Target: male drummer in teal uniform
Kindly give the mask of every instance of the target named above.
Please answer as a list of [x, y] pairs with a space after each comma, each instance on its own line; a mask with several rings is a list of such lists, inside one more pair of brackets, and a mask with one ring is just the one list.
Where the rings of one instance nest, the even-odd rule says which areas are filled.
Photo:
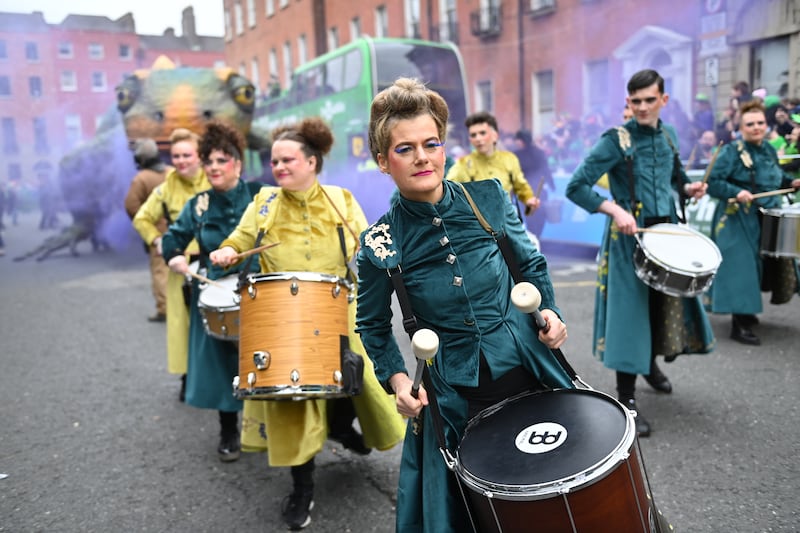
[[[670, 394], [673, 386], [656, 364], [655, 357], [662, 354], [668, 362], [683, 353], [706, 353], [712, 350], [715, 340], [699, 297], [681, 298], [666, 295], [649, 288], [635, 273], [634, 254], [640, 229], [659, 223], [676, 223], [678, 219], [673, 193], [677, 191], [681, 199], [703, 197], [707, 188], [703, 182], [689, 182], [677, 155], [678, 142], [675, 130], [660, 120], [660, 112], [670, 98], [664, 91], [664, 80], [655, 70], [638, 71], [629, 79], [627, 102], [635, 116], [622, 125], [605, 132], [572, 176], [567, 188], [567, 198], [589, 212], [607, 214], [608, 220], [600, 248], [595, 306], [593, 349], [595, 355], [608, 368], [615, 370], [619, 400], [637, 413], [636, 424], [639, 435], [643, 437], [650, 435], [651, 426], [638, 409], [635, 399], [635, 381], [640, 373], [655, 391]], [[611, 201], [593, 190], [593, 186], [605, 172], [609, 177]]]
[[711, 311], [715, 313], [732, 313], [731, 338], [743, 344], [760, 345], [760, 339], [751, 328], [758, 323], [757, 314], [763, 310], [761, 290], [772, 291], [771, 304], [787, 303], [799, 291], [797, 258], [761, 256], [760, 251], [762, 227], [762, 217], [768, 217], [770, 212], [762, 215], [759, 208], [776, 209], [781, 206], [781, 198], [778, 194], [754, 198], [755, 194], [800, 187], [800, 179], [793, 179], [780, 168], [776, 151], [769, 142], [764, 142], [767, 129], [764, 106], [758, 99], [742, 103], [740, 129], [743, 138], [724, 146], [709, 176], [709, 194], [719, 200], [712, 221], [712, 237], [720, 248], [723, 260], [710, 291]]

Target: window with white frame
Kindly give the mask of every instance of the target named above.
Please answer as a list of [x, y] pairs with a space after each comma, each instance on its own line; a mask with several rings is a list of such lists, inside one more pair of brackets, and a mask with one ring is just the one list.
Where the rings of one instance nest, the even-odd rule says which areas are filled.
[[250, 80], [256, 89], [257, 93], [260, 93], [260, 85], [259, 64], [258, 57], [251, 58]]
[[7, 59], [8, 57], [7, 45], [5, 40], [0, 40], [0, 59]]
[[287, 80], [291, 79], [293, 68], [291, 48], [291, 43], [288, 41], [286, 41], [283, 46], [283, 64], [284, 74], [283, 78]]
[[63, 58], [68, 59], [74, 57], [74, 53], [73, 44], [70, 42], [60, 42], [57, 46], [57, 53], [59, 58]]
[[265, 8], [266, 16], [268, 17], [272, 17], [275, 13], [275, 7], [274, 0], [265, 0]]
[[243, 24], [243, 13], [241, 4], [238, 0], [234, 6], [234, 15], [235, 31], [236, 35], [242, 35], [244, 31]]
[[49, 147], [47, 133], [47, 128], [46, 119], [43, 117], [34, 117], [33, 120], [34, 142], [34, 148], [35, 152], [40, 154], [49, 152]]
[[256, 17], [255, 0], [247, 0], [247, 14], [248, 26], [253, 29], [256, 25]]
[[6, 97], [11, 96], [11, 87], [10, 76], [0, 75], [0, 97]]
[[405, 36], [409, 38], [417, 38], [421, 37], [420, 16], [420, 0], [404, 0], [405, 30]]
[[77, 79], [75, 71], [67, 70], [69, 71], [62, 71], [60, 75], [60, 87], [62, 91], [67, 92], [72, 92], [77, 91]]
[[1, 121], [2, 125], [3, 143], [3, 153], [8, 154], [13, 154], [18, 153], [19, 149], [14, 118], [10, 117], [3, 117]]
[[536, 134], [541, 134], [549, 132], [555, 119], [555, 98], [554, 75], [552, 69], [535, 73], [533, 77], [533, 93], [534, 129]]
[[25, 53], [26, 59], [30, 62], [35, 62], [39, 61], [39, 55], [38, 44], [34, 42], [25, 42]]
[[88, 55], [90, 59], [97, 60], [104, 58], [104, 48], [102, 44], [98, 43], [90, 43], [88, 46]]
[[279, 78], [278, 61], [278, 57], [276, 49], [272, 48], [269, 53], [269, 73], [271, 78]]
[[67, 145], [71, 147], [76, 145], [82, 141], [81, 116], [76, 114], [69, 114], [65, 116], [65, 134]]
[[238, 69], [238, 74], [243, 77], [247, 79], [247, 70], [246, 66], [244, 62], [241, 62]]
[[289, 4], [289, 0], [279, 0], [279, 7], [282, 9], [287, 8]]
[[388, 16], [385, 4], [375, 8], [374, 18], [375, 24], [375, 36], [379, 38], [386, 37], [388, 36]]
[[328, 46], [329, 50], [333, 50], [339, 47], [340, 43], [339, 42], [339, 36], [337, 27], [333, 27], [328, 30]]
[[41, 77], [37, 76], [30, 76], [29, 79], [29, 93], [32, 98], [40, 98], [43, 96], [42, 87], [42, 81]]
[[107, 81], [105, 72], [96, 71], [91, 73], [91, 88], [92, 92], [103, 92], [107, 91]]
[[356, 16], [351, 19], [350, 24], [350, 40], [353, 41], [361, 36], [361, 24], [360, 17]]
[[224, 11], [225, 38], [226, 41], [230, 41], [232, 39], [233, 35], [231, 23], [231, 18], [230, 11], [226, 8]]
[[132, 59], [133, 55], [131, 46], [127, 44], [119, 44], [119, 59], [128, 61]]
[[308, 59], [307, 44], [307, 40], [305, 34], [301, 34], [298, 38], [297, 42], [298, 52], [298, 66], [306, 63]]
[[494, 106], [492, 82], [489, 80], [478, 81], [476, 85], [476, 109], [492, 113], [494, 112]]
[[612, 111], [609, 107], [609, 87], [610, 81], [608, 60], [605, 59], [601, 60], [587, 62], [585, 66], [584, 87], [583, 87], [585, 107], [588, 112], [598, 112], [606, 116], [611, 116], [616, 110]]
[[452, 40], [457, 40], [457, 23], [456, 0], [439, 0], [439, 11], [440, 29], [439, 33], [441, 41]]
[[547, 9], [554, 8], [555, 6], [555, 0], [531, 0], [530, 5], [532, 11], [539, 11]]

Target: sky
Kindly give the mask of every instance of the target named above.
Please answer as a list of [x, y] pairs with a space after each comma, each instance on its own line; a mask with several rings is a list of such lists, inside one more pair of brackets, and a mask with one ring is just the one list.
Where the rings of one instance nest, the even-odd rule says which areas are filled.
[[223, 0], [22, 0], [0, 0], [0, 11], [5, 12], [28, 13], [41, 10], [47, 23], [56, 24], [61, 22], [70, 14], [106, 16], [112, 20], [116, 20], [128, 12], [133, 12], [137, 33], [148, 35], [161, 35], [167, 27], [173, 27], [177, 35], [181, 35], [182, 20], [181, 15], [184, 8], [192, 5], [194, 9], [196, 30], [199, 35], [222, 37], [224, 33]]

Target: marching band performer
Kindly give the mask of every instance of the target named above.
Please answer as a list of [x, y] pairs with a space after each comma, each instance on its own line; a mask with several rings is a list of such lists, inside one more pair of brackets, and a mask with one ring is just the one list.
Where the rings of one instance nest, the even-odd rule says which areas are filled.
[[731, 338], [743, 344], [760, 345], [760, 339], [751, 329], [758, 324], [757, 314], [762, 312], [761, 290], [772, 291], [772, 304], [787, 303], [799, 289], [797, 258], [760, 257], [762, 225], [760, 208], [777, 208], [781, 205], [780, 195], [753, 196], [784, 188], [800, 189], [800, 179], [793, 179], [780, 168], [776, 151], [769, 142], [764, 142], [767, 129], [765, 109], [760, 100], [751, 100], [742, 104], [740, 130], [743, 138], [723, 147], [709, 176], [708, 193], [719, 200], [712, 219], [712, 238], [717, 243], [723, 259], [710, 290], [710, 304], [712, 313], [732, 313]]
[[[304, 119], [298, 124], [279, 128], [272, 132], [272, 172], [279, 187], [263, 187], [248, 206], [238, 226], [211, 256], [214, 265], [225, 266], [233, 265], [237, 253], [255, 247], [257, 240], [263, 245], [280, 242], [279, 246], [260, 252], [259, 259], [262, 272], [315, 272], [347, 278], [358, 246], [358, 235], [366, 226], [366, 218], [351, 192], [338, 187], [321, 184], [318, 177], [323, 167], [323, 158], [330, 150], [334, 139], [330, 128], [318, 117]], [[282, 502], [282, 517], [291, 530], [302, 529], [310, 523], [313, 504], [313, 484], [314, 458], [329, 437], [340, 442], [347, 448], [359, 454], [368, 454], [373, 447], [384, 451], [399, 442], [404, 435], [404, 424], [393, 408], [393, 399], [384, 393], [374, 376], [372, 365], [365, 361], [363, 391], [360, 395], [334, 400], [278, 401], [245, 400], [242, 425], [242, 447], [244, 451], [267, 451], [270, 466], [290, 466], [294, 489]], [[349, 338], [351, 351], [360, 354], [365, 352], [351, 326]], [[351, 425], [357, 415], [364, 436]], [[349, 322], [354, 323], [355, 305], [351, 305]], [[258, 238], [262, 231], [263, 242]]]

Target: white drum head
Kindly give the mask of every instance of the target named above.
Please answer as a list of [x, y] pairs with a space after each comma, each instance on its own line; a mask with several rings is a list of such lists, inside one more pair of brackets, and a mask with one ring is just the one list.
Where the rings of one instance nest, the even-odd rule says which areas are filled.
[[643, 233], [640, 240], [643, 251], [658, 263], [670, 267], [670, 271], [693, 273], [695, 274], [716, 271], [721, 262], [721, 255], [715, 243], [701, 233], [687, 226], [667, 223], [660, 223], [647, 228], [654, 231]]
[[215, 285], [207, 284], [201, 289], [198, 299], [199, 306], [217, 309], [226, 308], [239, 308], [239, 295], [236, 291], [238, 283], [238, 275], [231, 275], [215, 280]]

